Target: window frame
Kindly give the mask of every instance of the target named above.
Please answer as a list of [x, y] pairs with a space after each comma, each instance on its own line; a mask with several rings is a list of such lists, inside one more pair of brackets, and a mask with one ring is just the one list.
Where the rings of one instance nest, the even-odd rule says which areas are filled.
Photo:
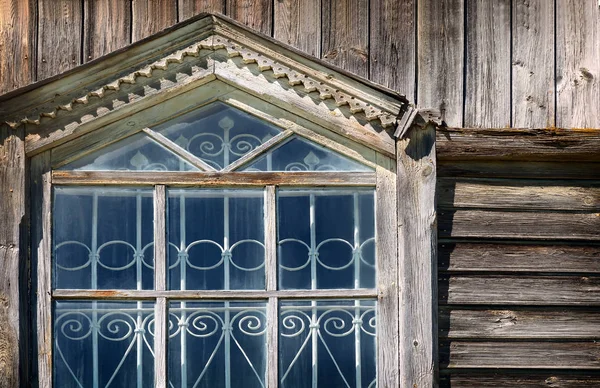
[[[37, 303], [39, 379], [40, 386], [52, 387], [52, 302], [56, 300], [75, 299], [98, 300], [155, 300], [157, 318], [155, 348], [155, 387], [166, 388], [168, 384], [166, 374], [167, 366], [167, 308], [170, 299], [203, 300], [240, 300], [247, 299], [267, 301], [267, 349], [277, 348], [278, 300], [315, 298], [368, 298], [377, 300], [377, 382], [379, 387], [398, 386], [398, 341], [380, 341], [381, 338], [399, 338], [398, 311], [398, 290], [397, 197], [396, 160], [376, 152], [367, 156], [375, 168], [374, 172], [233, 172], [229, 171], [173, 172], [149, 172], [59, 171], [52, 168], [64, 164], [76, 154], [56, 159], [49, 150], [32, 158], [31, 169], [33, 213], [39, 225], [34, 221], [31, 229], [41, 237], [38, 253], [38, 299]], [[53, 186], [66, 186], [106, 185], [132, 187], [154, 187], [155, 235], [155, 290], [107, 290], [52, 290], [51, 272], [52, 264], [52, 200]], [[266, 290], [258, 291], [168, 291], [166, 285], [166, 251], [160, 247], [166, 247], [166, 187], [227, 188], [263, 188], [265, 193], [265, 239]], [[377, 268], [377, 287], [372, 290], [277, 290], [276, 187], [322, 188], [327, 187], [370, 187], [375, 189], [375, 229]], [[313, 130], [295, 126], [294, 132], [353, 159], [365, 148], [351, 141], [340, 144], [335, 141], [340, 138], [327, 139], [328, 130], [315, 134]], [[281, 126], [281, 122], [268, 113], [278, 113], [279, 107], [266, 113], [263, 104], [260, 111], [252, 108], [254, 100], [247, 103], [236, 99], [233, 105]], [[267, 387], [278, 387], [278, 352], [268, 352]], [[289, 128], [282, 133], [281, 138], [289, 136]]]

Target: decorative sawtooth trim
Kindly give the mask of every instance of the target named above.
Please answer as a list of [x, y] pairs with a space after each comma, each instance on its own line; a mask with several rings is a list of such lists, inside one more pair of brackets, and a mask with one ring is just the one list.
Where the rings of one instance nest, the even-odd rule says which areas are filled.
[[[156, 69], [166, 71], [172, 63], [181, 64], [188, 57], [198, 57], [202, 49], [215, 50], [224, 50], [229, 58], [241, 57], [243, 64], [256, 64], [260, 72], [272, 71], [275, 78], [287, 78], [290, 86], [300, 89], [308, 93], [317, 92], [321, 100], [333, 99], [338, 107], [347, 105], [352, 114], [364, 113], [368, 121], [378, 120], [384, 128], [396, 126], [397, 120], [397, 114], [376, 107], [356, 96], [339, 89], [326, 82], [318, 80], [281, 63], [258, 52], [243, 46], [228, 38], [220, 35], [214, 34], [185, 48], [174, 52], [144, 67], [110, 82], [95, 90], [90, 91], [82, 96], [44, 111], [34, 116], [27, 116], [19, 120], [8, 120], [4, 122], [13, 129], [25, 124], [40, 125], [42, 118], [55, 119], [61, 110], [71, 112], [79, 106], [88, 104], [91, 97], [104, 98], [107, 91], [119, 91], [122, 84], [136, 84], [139, 77], [152, 78]], [[102, 112], [87, 112], [79, 119], [82, 123], [111, 112], [107, 109], [102, 109]], [[173, 87], [179, 82], [187, 78], [176, 75], [176, 82], [161, 78], [159, 90]], [[129, 103], [139, 100], [141, 96], [129, 94], [128, 98]], [[124, 103], [113, 104], [114, 110]], [[158, 92], [155, 88], [151, 92]]]

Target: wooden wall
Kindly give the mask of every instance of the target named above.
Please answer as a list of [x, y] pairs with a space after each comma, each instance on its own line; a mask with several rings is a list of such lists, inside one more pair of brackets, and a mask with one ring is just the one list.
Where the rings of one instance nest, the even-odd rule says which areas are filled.
[[105, 54], [204, 11], [221, 12], [253, 28], [337, 65], [402, 93], [422, 107], [441, 109], [445, 122], [452, 127], [566, 127], [600, 127], [600, 10], [596, 0], [242, 0], [0, 0], [0, 94], [61, 72]]

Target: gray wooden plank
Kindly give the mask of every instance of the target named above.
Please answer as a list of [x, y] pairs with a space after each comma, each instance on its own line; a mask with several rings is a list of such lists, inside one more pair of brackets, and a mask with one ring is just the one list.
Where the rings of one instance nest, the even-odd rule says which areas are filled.
[[550, 212], [542, 211], [530, 212], [508, 211], [466, 210], [461, 209], [455, 210], [446, 210], [442, 209], [438, 212], [439, 218], [439, 231], [440, 237], [503, 238], [562, 240], [589, 240], [600, 241], [600, 218], [597, 213]]
[[596, 1], [564, 0], [557, 0], [556, 25], [556, 55], [557, 109], [556, 125], [562, 127], [589, 128], [600, 128], [600, 110], [591, 108], [600, 105], [600, 41], [600, 24], [597, 20], [600, 16], [600, 9]]
[[517, 210], [574, 210], [600, 211], [600, 182], [586, 182], [568, 181], [484, 179], [468, 179], [440, 178], [437, 183], [438, 201], [438, 207], [447, 209], [456, 208], [508, 209]]
[[154, 191], [154, 253], [155, 271], [154, 276], [155, 290], [160, 291], [166, 290], [167, 280], [167, 248], [166, 225], [167, 202], [166, 195], [166, 189], [164, 185], [156, 185]]
[[440, 304], [449, 304], [498, 305], [559, 306], [600, 306], [600, 278], [584, 276], [546, 276], [520, 275], [516, 276], [494, 275], [475, 275], [469, 276], [457, 275], [453, 276], [441, 275], [439, 282], [439, 298]]
[[587, 374], [549, 371], [543, 374], [538, 371], [526, 371], [518, 373], [502, 371], [484, 374], [482, 373], [465, 372], [459, 373], [455, 372], [445, 376], [441, 380], [440, 387], [486, 388], [495, 387], [544, 388], [552, 387], [555, 388], [567, 388], [596, 387], [600, 386], [600, 376]]
[[370, 59], [369, 80], [387, 87], [405, 95], [411, 101], [415, 101], [416, 81], [416, 35], [415, 31], [417, 0], [406, 0], [402, 1], [390, 0], [372, 0], [369, 5], [370, 9], [370, 16], [369, 53]]
[[279, 332], [279, 323], [278, 298], [272, 297], [268, 299], [267, 312], [267, 349], [269, 349], [267, 357], [267, 388], [275, 388], [279, 387], [279, 350], [278, 346]]
[[277, 0], [274, 5], [274, 38], [316, 57], [319, 57], [321, 53], [321, 0], [305, 0], [301, 1], [293, 0]]
[[434, 280], [437, 272], [436, 245], [437, 237], [436, 233], [435, 190], [436, 179], [435, 130], [433, 125], [425, 128], [412, 127], [405, 138], [398, 141], [397, 178], [398, 197], [397, 201], [399, 233], [398, 238], [399, 284], [402, 288], [399, 304], [399, 322], [400, 386], [405, 387], [417, 386], [422, 387], [436, 386], [437, 380], [437, 297], [437, 284]]
[[36, 60], [36, 39], [37, 27], [36, 23], [37, 5], [36, 0], [3, 0], [0, 15], [0, 75], [0, 95], [33, 82], [36, 78], [35, 70]]
[[454, 160], [452, 161], [441, 161], [438, 165], [438, 176], [443, 177], [503, 178], [510, 179], [557, 179], [596, 180], [600, 180], [600, 163], [584, 162], [557, 162], [513, 161], [507, 160], [491, 161], [464, 161]]
[[154, 299], [158, 297], [163, 297], [177, 299], [191, 299], [198, 300], [203, 299], [208, 300], [213, 299], [222, 300], [245, 299], [267, 299], [272, 297], [276, 297], [288, 299], [305, 299], [309, 298], [326, 299], [355, 298], [361, 298], [372, 299], [378, 296], [377, 290], [371, 289], [349, 289], [311, 290], [286, 290], [272, 291], [256, 290], [222, 291], [208, 290], [166, 291], [144, 290], [74, 290], [62, 289], [51, 292], [54, 299], [100, 299], [131, 300]]
[[178, 0], [178, 16], [179, 22], [204, 12], [221, 13], [225, 13], [225, 0]]
[[86, 62], [107, 54], [129, 44], [131, 36], [131, 2], [128, 0], [84, 0], [83, 61]]
[[516, 244], [512, 242], [497, 243], [479, 242], [461, 242], [441, 241], [438, 250], [438, 264], [440, 270], [451, 272], [525, 272], [548, 273], [577, 273], [600, 274], [600, 245], [559, 244]]
[[164, 297], [156, 298], [155, 313], [155, 318], [154, 327], [155, 331], [154, 335], [155, 341], [154, 341], [155, 363], [154, 367], [155, 371], [155, 388], [168, 388], [169, 386], [167, 375], [167, 345], [169, 333], [168, 322], [168, 305], [167, 301]]
[[447, 0], [443, 1], [431, 0], [420, 0], [418, 7], [418, 106], [426, 108], [437, 108], [441, 113], [442, 119], [448, 126], [463, 127], [463, 99], [464, 79], [463, 75], [464, 59], [464, 0]]
[[600, 344], [594, 341], [584, 342], [471, 342], [453, 341], [449, 343], [443, 343], [440, 350], [440, 362], [443, 367], [454, 368], [500, 368], [523, 369], [600, 369]]
[[481, 0], [468, 0], [466, 10], [466, 68], [464, 118], [464, 127], [481, 127], [504, 128], [511, 126], [510, 117], [511, 108], [510, 91], [510, 66], [510, 0], [499, 0], [495, 1]]
[[554, 127], [555, 123], [554, 72], [553, 64], [554, 60], [554, 2], [546, 0], [513, 0], [512, 9], [512, 18], [513, 22], [512, 33], [512, 127]]
[[162, 30], [176, 23], [177, 21], [177, 0], [164, 0], [160, 1], [138, 0], [132, 0], [132, 42], [142, 39]]
[[369, 73], [368, 61], [369, 57], [368, 25], [369, 5], [368, 0], [341, 0], [337, 1], [327, 0], [322, 0], [322, 45], [321, 58], [348, 71], [363, 77], [367, 78]]
[[278, 273], [277, 260], [277, 233], [276, 194], [276, 186], [270, 185], [266, 187], [265, 194], [264, 205], [265, 251], [265, 263], [266, 289], [269, 291], [275, 291], [278, 287], [278, 281], [277, 277]]
[[82, 27], [83, 23], [82, 14], [82, 0], [39, 0], [38, 5], [39, 14], [38, 27], [37, 80], [41, 80], [68, 70], [81, 64], [82, 50]]
[[264, 34], [271, 36], [273, 23], [272, 12], [273, 14], [272, 7], [273, 7], [272, 0], [226, 0], [226, 12], [228, 16], [247, 26]]
[[459, 339], [518, 339], [563, 340], [600, 339], [600, 311], [596, 310], [534, 309], [525, 309], [481, 310], [450, 308], [441, 308], [440, 313], [440, 338]]

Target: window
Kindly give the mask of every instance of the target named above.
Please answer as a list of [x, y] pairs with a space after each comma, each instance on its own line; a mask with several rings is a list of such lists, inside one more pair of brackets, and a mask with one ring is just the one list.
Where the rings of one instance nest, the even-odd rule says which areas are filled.
[[47, 360], [55, 386], [66, 387], [375, 387], [397, 372], [397, 365], [389, 362], [398, 352], [385, 339], [398, 337], [396, 279], [395, 176], [389, 159], [373, 152], [364, 157], [351, 142], [341, 145], [314, 131], [295, 124], [285, 128], [269, 113], [258, 114], [250, 105], [217, 100], [145, 128], [134, 130], [118, 139], [95, 141], [76, 151], [59, 149], [44, 192], [44, 205], [49, 217], [41, 221], [46, 236], [52, 235], [46, 251], [40, 252], [40, 340], [51, 355]]

